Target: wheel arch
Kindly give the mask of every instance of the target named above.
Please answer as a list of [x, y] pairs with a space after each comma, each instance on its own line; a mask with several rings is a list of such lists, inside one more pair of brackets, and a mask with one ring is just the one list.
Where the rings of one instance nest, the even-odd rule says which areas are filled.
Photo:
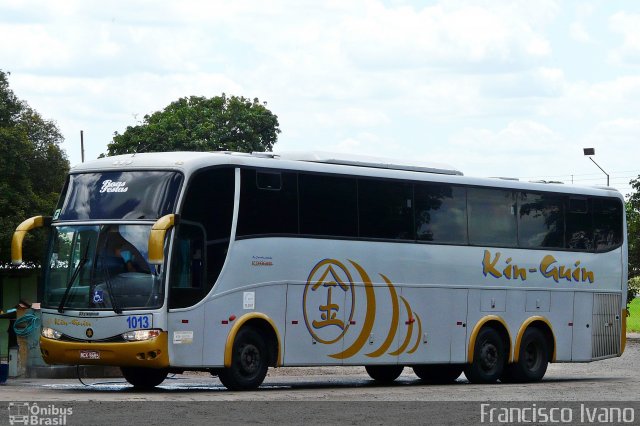
[[550, 347], [549, 360], [554, 363], [556, 359], [556, 340], [552, 325], [547, 318], [540, 316], [534, 316], [526, 319], [519, 328], [514, 347], [513, 356], [513, 362], [518, 362], [521, 343], [525, 332], [530, 327], [538, 328], [545, 336]]
[[491, 327], [501, 334], [507, 346], [507, 362], [512, 362], [513, 355], [511, 335], [507, 323], [502, 317], [495, 315], [489, 315], [480, 319], [473, 328], [470, 335], [467, 356], [467, 363], [473, 363], [474, 357], [476, 339], [480, 331], [485, 327]]
[[237, 334], [242, 328], [246, 326], [255, 328], [262, 332], [265, 337], [270, 356], [269, 365], [274, 367], [281, 366], [282, 362], [281, 340], [280, 335], [274, 321], [268, 316], [262, 313], [252, 312], [242, 316], [235, 321], [228, 334], [225, 345], [224, 358], [224, 366], [227, 368], [231, 367], [233, 346]]

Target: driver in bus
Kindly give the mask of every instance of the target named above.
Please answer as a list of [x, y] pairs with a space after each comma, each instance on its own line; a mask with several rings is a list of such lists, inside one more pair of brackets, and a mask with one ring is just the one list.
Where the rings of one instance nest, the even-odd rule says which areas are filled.
[[124, 246], [124, 244], [119, 244], [114, 251], [115, 256], [122, 259], [124, 263], [125, 268], [127, 272], [136, 272], [136, 269], [133, 263], [133, 259], [134, 257], [130, 250], [127, 250]]
[[138, 255], [134, 254], [134, 253], [123, 241], [115, 247], [114, 252], [115, 256], [122, 259], [124, 266], [125, 272], [136, 272], [149, 273], [148, 265], [146, 268], [146, 262], [144, 262], [144, 267], [141, 263]]

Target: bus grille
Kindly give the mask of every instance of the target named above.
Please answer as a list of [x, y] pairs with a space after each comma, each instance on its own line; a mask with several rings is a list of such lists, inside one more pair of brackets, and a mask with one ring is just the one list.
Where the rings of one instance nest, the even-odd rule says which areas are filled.
[[620, 305], [622, 297], [618, 294], [613, 294], [595, 293], [594, 298], [592, 328], [592, 359], [598, 359], [618, 355], [620, 352], [621, 334], [621, 309]]

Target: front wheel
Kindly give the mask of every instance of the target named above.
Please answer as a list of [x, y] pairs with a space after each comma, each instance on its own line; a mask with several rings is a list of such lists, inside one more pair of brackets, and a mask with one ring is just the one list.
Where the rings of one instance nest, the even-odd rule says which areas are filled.
[[133, 388], [146, 389], [151, 389], [161, 384], [166, 378], [168, 374], [168, 369], [159, 369], [136, 367], [121, 367], [121, 371], [126, 381], [135, 387]]
[[461, 375], [463, 368], [461, 365], [453, 364], [432, 364], [430, 365], [419, 365], [413, 366], [414, 373], [421, 379], [427, 383], [440, 384], [446, 384], [453, 383]]
[[507, 360], [506, 345], [500, 333], [493, 328], [489, 327], [484, 327], [478, 334], [475, 345], [473, 362], [465, 366], [464, 371], [465, 375], [470, 382], [475, 383], [495, 383], [502, 375]]
[[399, 377], [403, 370], [404, 366], [394, 365], [378, 365], [374, 366], [365, 366], [365, 370], [371, 378], [378, 382], [385, 383], [390, 383], [394, 381]]
[[231, 366], [219, 371], [218, 376], [223, 385], [230, 390], [250, 390], [258, 388], [265, 378], [268, 368], [269, 355], [266, 344], [263, 338], [256, 329], [249, 327], [244, 327], [238, 333], [233, 344], [232, 353]]

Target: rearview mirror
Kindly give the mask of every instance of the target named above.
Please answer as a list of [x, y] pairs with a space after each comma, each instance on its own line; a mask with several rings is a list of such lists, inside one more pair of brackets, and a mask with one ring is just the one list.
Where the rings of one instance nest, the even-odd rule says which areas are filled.
[[151, 264], [158, 265], [163, 263], [164, 259], [164, 244], [166, 233], [169, 229], [176, 225], [178, 220], [178, 216], [174, 214], [169, 214], [158, 219], [154, 224], [149, 235], [148, 248], [148, 262]]
[[25, 235], [31, 230], [45, 226], [47, 227], [51, 225], [52, 218], [43, 216], [34, 216], [22, 222], [15, 230], [12, 238], [11, 251], [11, 260], [13, 265], [19, 265], [23, 263], [23, 243]]

